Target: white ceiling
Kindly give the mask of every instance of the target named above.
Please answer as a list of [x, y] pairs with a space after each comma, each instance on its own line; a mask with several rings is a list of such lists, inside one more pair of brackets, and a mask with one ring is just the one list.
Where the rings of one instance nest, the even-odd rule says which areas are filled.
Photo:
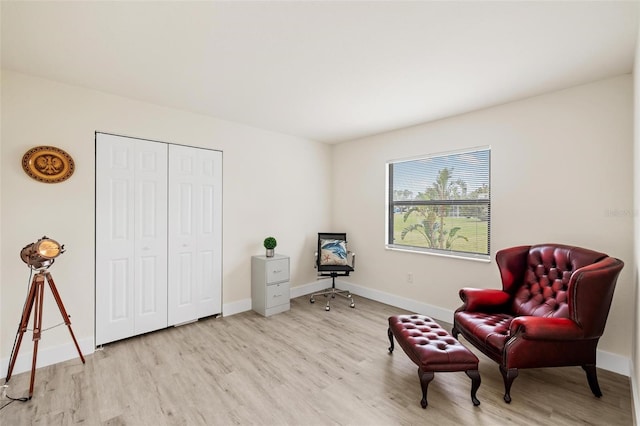
[[1, 67], [149, 102], [192, 111], [304, 138], [333, 143], [421, 123], [633, 71], [639, 2], [515, 2], [455, 1], [439, 2], [297, 1], [103, 2], [1, 2]]

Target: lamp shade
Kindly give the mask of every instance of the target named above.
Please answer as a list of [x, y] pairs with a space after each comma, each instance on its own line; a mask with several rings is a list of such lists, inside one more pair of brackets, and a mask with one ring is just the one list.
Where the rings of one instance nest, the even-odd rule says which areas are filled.
[[27, 245], [21, 250], [20, 255], [21, 259], [29, 266], [34, 269], [44, 269], [49, 267], [54, 262], [55, 258], [64, 252], [64, 246], [59, 244], [58, 242], [45, 236], [35, 242]]

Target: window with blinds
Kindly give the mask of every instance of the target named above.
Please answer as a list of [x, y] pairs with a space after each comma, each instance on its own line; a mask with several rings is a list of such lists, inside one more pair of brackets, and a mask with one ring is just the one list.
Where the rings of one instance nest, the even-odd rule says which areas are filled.
[[488, 259], [490, 251], [490, 214], [491, 210], [490, 173], [490, 148], [485, 147], [461, 151], [429, 155], [413, 159], [388, 162], [387, 244], [388, 248], [482, 259]]

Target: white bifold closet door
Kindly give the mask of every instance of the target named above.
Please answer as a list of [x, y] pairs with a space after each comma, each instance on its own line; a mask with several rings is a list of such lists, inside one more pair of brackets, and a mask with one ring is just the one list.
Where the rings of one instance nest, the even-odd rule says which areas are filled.
[[221, 215], [222, 193], [221, 189], [222, 173], [221, 152], [174, 145], [169, 146], [169, 221], [168, 248], [170, 261], [168, 271], [169, 282], [168, 307], [168, 316], [169, 324], [179, 324], [221, 312], [221, 238], [222, 220]]
[[208, 316], [222, 313], [222, 238], [222, 152], [98, 133], [96, 137], [96, 345], [102, 344]]
[[147, 141], [102, 134], [98, 134], [96, 148], [96, 345], [167, 327], [167, 145]]

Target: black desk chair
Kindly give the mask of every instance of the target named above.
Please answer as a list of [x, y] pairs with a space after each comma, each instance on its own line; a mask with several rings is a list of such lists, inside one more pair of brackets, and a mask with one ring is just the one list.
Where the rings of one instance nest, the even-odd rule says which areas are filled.
[[336, 295], [344, 297], [350, 301], [350, 307], [354, 309], [355, 305], [352, 296], [348, 290], [340, 290], [335, 288], [335, 278], [339, 276], [349, 276], [350, 272], [354, 272], [355, 262], [355, 253], [348, 251], [347, 246], [346, 233], [318, 233], [318, 242], [315, 265], [318, 271], [318, 277], [332, 277], [332, 286], [324, 291], [312, 294], [310, 299], [310, 303], [315, 303], [315, 297], [323, 294], [327, 299], [325, 310], [330, 311], [330, 302]]

